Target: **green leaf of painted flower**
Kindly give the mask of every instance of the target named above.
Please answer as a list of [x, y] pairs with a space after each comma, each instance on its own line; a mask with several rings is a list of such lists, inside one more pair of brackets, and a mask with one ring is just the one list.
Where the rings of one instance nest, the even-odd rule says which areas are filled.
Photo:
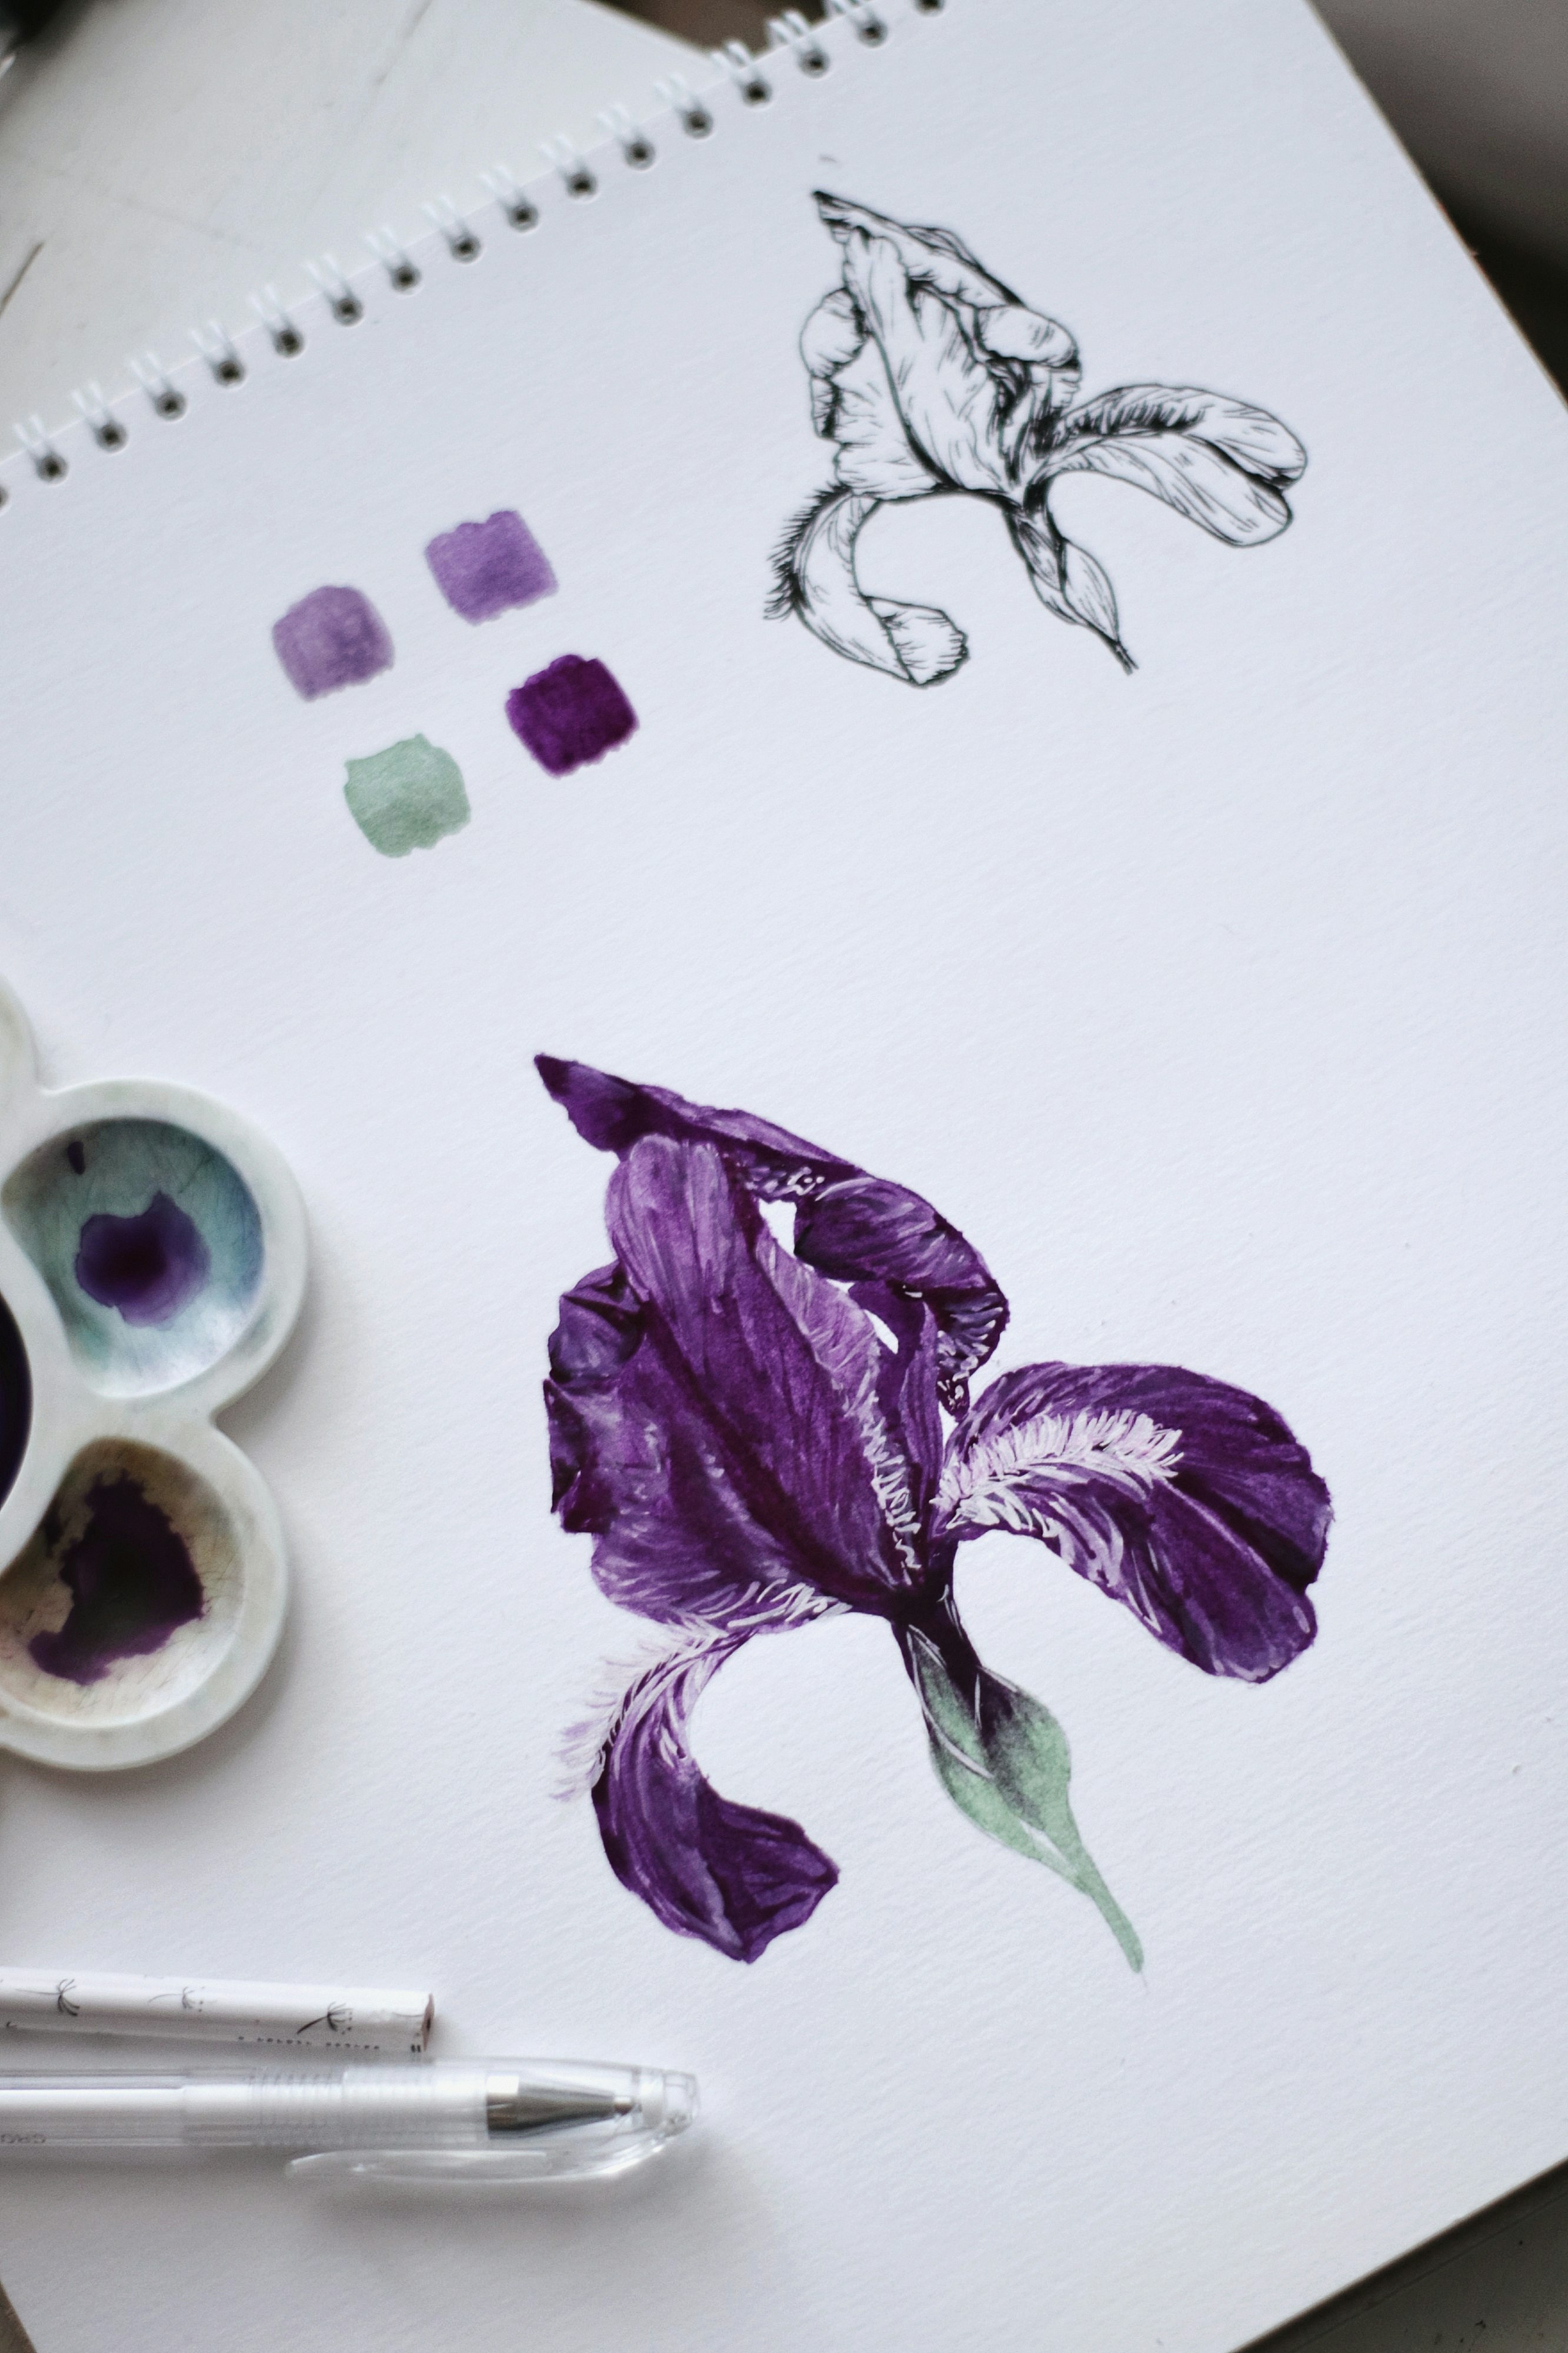
[[910, 1649], [936, 1774], [952, 1800], [987, 1836], [1051, 1868], [1096, 1905], [1134, 1970], [1143, 1966], [1141, 1942], [1086, 1849], [1068, 1800], [1071, 1757], [1064, 1730], [1049, 1711], [1021, 1689], [981, 1668], [971, 1694], [956, 1685], [933, 1644], [911, 1630]]

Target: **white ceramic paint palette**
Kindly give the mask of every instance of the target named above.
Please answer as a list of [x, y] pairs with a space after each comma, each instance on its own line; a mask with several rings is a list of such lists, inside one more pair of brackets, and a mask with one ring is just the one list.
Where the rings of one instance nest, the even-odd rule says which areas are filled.
[[212, 1418], [259, 1377], [286, 1340], [302, 1297], [307, 1246], [302, 1204], [289, 1170], [268, 1143], [226, 1107], [195, 1092], [156, 1082], [115, 1080], [52, 1092], [38, 1087], [30, 1030], [16, 1000], [0, 984], [0, 1746], [52, 1765], [93, 1770], [142, 1764], [186, 1747], [227, 1717], [252, 1690], [273, 1653], [285, 1612], [287, 1576], [277, 1511], [258, 1473]]

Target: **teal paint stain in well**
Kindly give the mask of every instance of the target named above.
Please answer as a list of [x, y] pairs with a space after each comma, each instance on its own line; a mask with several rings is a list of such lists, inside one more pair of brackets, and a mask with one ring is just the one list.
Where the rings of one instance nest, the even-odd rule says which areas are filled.
[[416, 849], [428, 848], [468, 825], [471, 813], [461, 772], [452, 756], [418, 733], [366, 758], [348, 760], [345, 797], [351, 813], [371, 846], [386, 857], [403, 857]]

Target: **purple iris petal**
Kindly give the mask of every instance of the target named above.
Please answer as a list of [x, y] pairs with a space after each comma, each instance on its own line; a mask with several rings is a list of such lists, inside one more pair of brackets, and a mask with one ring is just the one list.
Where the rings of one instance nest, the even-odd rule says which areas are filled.
[[905, 1461], [923, 1546], [929, 1528], [943, 1458], [943, 1436], [939, 1406], [939, 1331], [928, 1303], [878, 1282], [852, 1284], [849, 1297], [888, 1329], [897, 1353], [884, 1353], [877, 1381], [877, 1400], [883, 1419]]
[[542, 1082], [584, 1139], [597, 1148], [625, 1155], [643, 1135], [660, 1134], [686, 1141], [709, 1141], [718, 1145], [753, 1193], [765, 1199], [790, 1197], [858, 1172], [853, 1164], [838, 1158], [784, 1129], [744, 1112], [716, 1110], [692, 1103], [671, 1091], [621, 1079], [582, 1063], [541, 1054], [534, 1059]]
[[994, 1527], [1041, 1537], [1074, 1569], [1127, 1605], [1160, 1640], [1207, 1672], [1262, 1683], [1312, 1641], [1316, 1619], [1305, 1591], [1321, 1567], [1331, 1511], [1327, 1489], [1286, 1424], [1267, 1404], [1245, 1392], [1175, 1366], [1044, 1365], [1025, 1367], [994, 1381], [952, 1433], [943, 1476], [940, 1529], [961, 1541]]
[[733, 1493], [752, 1523], [788, 1556], [801, 1582], [830, 1598], [873, 1609], [924, 1575], [909, 1466], [888, 1425], [877, 1396], [887, 1355], [867, 1314], [839, 1290], [778, 1247], [750, 1195], [711, 1145], [648, 1135], [634, 1146], [610, 1181], [605, 1217], [616, 1257], [645, 1311], [645, 1344], [673, 1406], [673, 1421]]
[[924, 1300], [937, 1320], [942, 1398], [954, 1413], [964, 1408], [968, 1377], [992, 1355], [1008, 1319], [1007, 1302], [982, 1261], [963, 1235], [916, 1193], [885, 1180], [858, 1173], [816, 1193], [797, 1208], [795, 1243], [798, 1255], [829, 1277], [852, 1282], [870, 1278], [892, 1284]]
[[641, 1137], [655, 1135], [713, 1144], [749, 1192], [762, 1198], [795, 1202], [797, 1256], [838, 1281], [878, 1280], [927, 1301], [936, 1320], [942, 1396], [952, 1410], [962, 1410], [968, 1377], [990, 1356], [1007, 1320], [1006, 1300], [977, 1250], [923, 1198], [749, 1113], [699, 1106], [667, 1090], [629, 1082], [585, 1065], [542, 1055], [535, 1059], [542, 1082], [588, 1143], [624, 1156]]
[[556, 1510], [567, 1530], [595, 1535], [594, 1575], [607, 1598], [658, 1621], [726, 1629], [802, 1622], [829, 1605], [802, 1580], [795, 1554], [747, 1504], [704, 1407], [692, 1398], [689, 1382], [645, 1331], [643, 1314], [618, 1266], [591, 1275], [561, 1300], [561, 1323], [551, 1343], [552, 1377], [545, 1386]]
[[650, 1669], [632, 1683], [607, 1734], [593, 1793], [605, 1851], [616, 1875], [671, 1930], [701, 1939], [735, 1960], [755, 1961], [776, 1935], [803, 1925], [837, 1880], [837, 1868], [793, 1821], [720, 1797], [701, 1774], [686, 1744], [690, 1710], [715, 1667], [739, 1645], [740, 1637], [679, 1653]]

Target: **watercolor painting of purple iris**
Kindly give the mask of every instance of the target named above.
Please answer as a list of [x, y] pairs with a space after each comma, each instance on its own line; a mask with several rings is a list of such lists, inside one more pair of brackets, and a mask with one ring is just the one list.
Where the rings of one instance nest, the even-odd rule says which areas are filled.
[[1112, 584], [1096, 559], [1064, 535], [1050, 509], [1052, 486], [1072, 473], [1098, 474], [1145, 490], [1229, 546], [1252, 547], [1278, 536], [1292, 519], [1282, 491], [1305, 470], [1305, 448], [1268, 411], [1207, 390], [1143, 384], [1117, 387], [1079, 405], [1080, 362], [1075, 337], [1064, 324], [1029, 308], [945, 228], [909, 227], [819, 191], [815, 203], [842, 253], [841, 281], [811, 313], [801, 338], [816, 434], [835, 446], [834, 480], [790, 526], [776, 556], [771, 617], [796, 616], [832, 650], [918, 687], [948, 678], [967, 657], [966, 638], [943, 610], [865, 594], [857, 573], [857, 542], [881, 506], [965, 493], [997, 506], [1039, 601], [1058, 618], [1091, 629], [1130, 671]]
[[[1206, 1672], [1262, 1683], [1299, 1656], [1316, 1633], [1309, 1589], [1322, 1565], [1331, 1514], [1329, 1492], [1284, 1420], [1256, 1396], [1178, 1366], [1032, 1363], [1001, 1375], [971, 1404], [968, 1383], [998, 1345], [1009, 1306], [983, 1259], [958, 1229], [919, 1196], [745, 1112], [712, 1110], [574, 1062], [538, 1057], [542, 1080], [586, 1142], [617, 1157], [605, 1204], [612, 1259], [563, 1295], [545, 1386], [555, 1508], [564, 1528], [594, 1536], [593, 1575], [608, 1599], [661, 1625], [668, 1638], [579, 1742], [606, 1856], [619, 1879], [669, 1928], [746, 1962], [809, 1918], [838, 1873], [795, 1821], [723, 1799], [704, 1778], [690, 1747], [691, 1711], [714, 1672], [749, 1640], [851, 1609], [886, 1621], [917, 1696], [938, 1780], [979, 1830], [1059, 1874], [1097, 1905], [1133, 1968], [1142, 1966], [1140, 1941], [1086, 1850], [1069, 1807], [1066, 1734], [1044, 1704], [980, 1662], [959, 1620], [952, 1584], [960, 1546], [994, 1529], [1026, 1536], [1131, 1610], [1156, 1639]], [[774, 1239], [765, 1203], [794, 1208], [794, 1250]]]

